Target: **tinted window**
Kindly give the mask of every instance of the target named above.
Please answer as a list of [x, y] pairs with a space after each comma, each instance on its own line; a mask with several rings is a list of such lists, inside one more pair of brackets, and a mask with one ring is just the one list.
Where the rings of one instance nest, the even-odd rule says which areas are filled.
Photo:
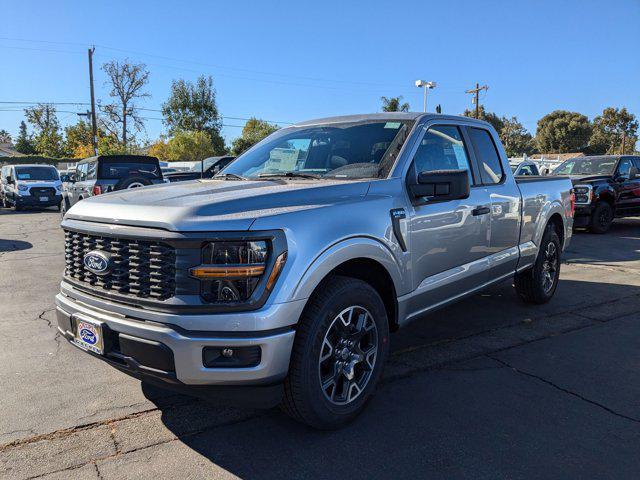
[[486, 130], [475, 128], [469, 128], [469, 133], [474, 145], [483, 184], [496, 184], [501, 182], [504, 174], [499, 155], [491, 137], [490, 133]]
[[15, 167], [16, 175], [16, 180], [38, 180], [42, 181], [53, 180], [58, 180], [59, 178], [58, 172], [54, 168], [48, 167]]
[[414, 162], [416, 173], [427, 171], [444, 170], [465, 170], [469, 171], [469, 179], [471, 175], [467, 153], [461, 133], [457, 126], [432, 126], [425, 134], [414, 156]]
[[605, 156], [603, 157], [580, 157], [568, 160], [564, 162], [555, 169], [553, 173], [555, 175], [612, 175], [617, 161], [616, 157]]
[[100, 164], [99, 173], [100, 178], [105, 179], [121, 179], [133, 177], [160, 178], [160, 168], [152, 163], [136, 162], [105, 162]]

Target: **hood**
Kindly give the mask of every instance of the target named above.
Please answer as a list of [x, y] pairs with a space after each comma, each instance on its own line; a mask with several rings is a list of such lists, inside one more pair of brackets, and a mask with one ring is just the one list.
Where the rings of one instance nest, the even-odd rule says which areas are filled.
[[16, 187], [19, 185], [25, 185], [29, 188], [36, 187], [52, 187], [54, 188], [62, 185], [62, 182], [59, 180], [16, 180]]
[[365, 196], [369, 186], [369, 181], [332, 181], [279, 181], [194, 180], [114, 192], [88, 198], [74, 205], [67, 214], [67, 218], [94, 222], [151, 227], [180, 232], [197, 231], [235, 231], [248, 230], [257, 218], [276, 215], [309, 209], [315, 209], [350, 201]]

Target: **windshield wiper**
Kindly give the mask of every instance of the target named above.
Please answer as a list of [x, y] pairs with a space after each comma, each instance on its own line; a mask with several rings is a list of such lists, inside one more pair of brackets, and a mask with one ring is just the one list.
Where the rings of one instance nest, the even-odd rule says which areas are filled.
[[214, 178], [230, 179], [237, 180], [249, 180], [248, 178], [232, 173], [221, 173], [223, 174], [218, 174], [213, 177]]
[[294, 172], [283, 172], [279, 173], [264, 173], [257, 176], [260, 178], [276, 178], [278, 177], [293, 178], [320, 179], [321, 176], [313, 174], [308, 173]]

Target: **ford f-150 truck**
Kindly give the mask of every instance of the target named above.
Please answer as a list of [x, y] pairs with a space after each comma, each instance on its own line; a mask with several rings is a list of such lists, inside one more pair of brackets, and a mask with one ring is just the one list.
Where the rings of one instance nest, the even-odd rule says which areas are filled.
[[550, 301], [558, 285], [561, 253], [571, 240], [574, 202], [570, 179], [558, 177], [529, 177], [515, 181], [496, 131], [485, 122], [463, 117], [430, 114], [386, 113], [314, 120], [278, 130], [236, 159], [216, 177], [96, 196], [74, 205], [64, 217], [66, 268], [56, 301], [59, 330], [73, 345], [137, 378], [205, 397], [282, 406], [291, 416], [316, 428], [335, 428], [354, 418], [364, 407], [379, 380], [389, 351], [389, 333], [428, 313], [503, 280], [514, 280], [516, 291], [524, 301], [537, 304]]
[[556, 168], [553, 175], [568, 175], [573, 182], [576, 200], [576, 206], [574, 228], [587, 227], [591, 232], [600, 234], [605, 233], [609, 230], [614, 219], [624, 217], [640, 215], [640, 156], [614, 155], [594, 156], [578, 157], [567, 160]]

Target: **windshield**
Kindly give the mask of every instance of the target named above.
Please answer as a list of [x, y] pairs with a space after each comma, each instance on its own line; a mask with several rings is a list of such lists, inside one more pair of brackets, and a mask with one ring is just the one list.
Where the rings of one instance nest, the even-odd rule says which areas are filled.
[[15, 167], [16, 177], [17, 180], [29, 180], [48, 181], [52, 181], [59, 180], [59, 176], [57, 170], [51, 167]]
[[617, 162], [617, 158], [613, 157], [579, 157], [565, 161], [554, 170], [554, 175], [612, 175], [614, 171]]
[[281, 130], [271, 135], [242, 155], [223, 170], [222, 174], [229, 174], [246, 178], [256, 178], [268, 176], [298, 177], [315, 179], [328, 178], [350, 179], [371, 178], [383, 178], [387, 176], [412, 126], [413, 121], [374, 121], [356, 123], [330, 124], [307, 127], [294, 127]]

